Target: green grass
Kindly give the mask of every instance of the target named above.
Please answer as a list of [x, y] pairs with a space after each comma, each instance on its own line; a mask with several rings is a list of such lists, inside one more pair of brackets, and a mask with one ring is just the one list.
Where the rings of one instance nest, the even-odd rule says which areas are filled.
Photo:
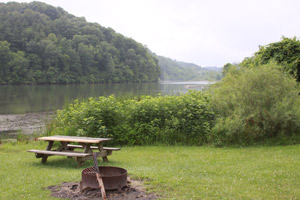
[[[121, 151], [115, 152], [109, 158], [110, 162], [104, 165], [120, 166], [127, 169], [131, 177], [144, 179], [149, 192], [154, 192], [166, 199], [289, 199], [300, 199], [300, 145], [292, 146], [259, 147], [237, 148], [190, 147], [180, 146], [165, 147], [161, 146], [145, 147], [123, 147]], [[47, 164], [41, 164], [40, 159], [36, 159], [33, 153], [27, 153], [28, 148], [43, 149], [47, 146], [45, 142], [31, 142], [27, 143], [3, 144], [0, 148], [0, 199], [55, 199], [50, 196], [50, 191], [46, 189], [48, 186], [70, 181], [80, 181], [82, 169], [93, 165], [91, 161], [86, 162], [83, 167], [77, 169], [77, 164], [74, 160], [57, 156], [49, 157]]]

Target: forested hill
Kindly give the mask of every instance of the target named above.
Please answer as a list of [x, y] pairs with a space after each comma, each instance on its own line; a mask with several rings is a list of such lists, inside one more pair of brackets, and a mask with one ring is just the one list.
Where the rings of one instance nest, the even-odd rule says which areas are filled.
[[170, 81], [189, 81], [193, 80], [200, 81], [211, 80], [209, 81], [220, 80], [222, 77], [222, 70], [223, 69], [214, 67], [212, 68], [208, 68], [210, 67], [204, 68], [199, 66], [195, 64], [178, 61], [168, 58], [161, 56], [157, 56], [156, 54], [161, 71], [160, 78], [161, 80]]
[[44, 84], [61, 83], [132, 82], [153, 82], [158, 81], [160, 72], [157, 59], [141, 44], [116, 32], [110, 28], [105, 28], [96, 23], [88, 23], [83, 17], [76, 17], [68, 13], [61, 8], [57, 8], [40, 2], [24, 3], [19, 3], [12, 2], [5, 4], [0, 2], [0, 84]]

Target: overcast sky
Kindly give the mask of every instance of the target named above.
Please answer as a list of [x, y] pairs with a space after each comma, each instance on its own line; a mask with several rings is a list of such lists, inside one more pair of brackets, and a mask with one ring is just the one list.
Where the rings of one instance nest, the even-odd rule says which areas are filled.
[[[241, 62], [245, 57], [252, 56], [258, 49], [260, 45], [266, 45], [270, 43], [280, 41], [282, 36], [289, 37], [300, 36], [300, 0], [83, 0], [40, 0], [51, 5], [61, 7], [68, 12], [76, 16], [85, 17], [88, 22], [96, 22], [105, 27], [111, 27], [116, 31], [141, 43], [157, 54], [181, 61], [189, 62], [197, 64], [201, 66], [216, 66], [221, 67], [228, 62], [231, 63]], [[16, 2], [31, 2], [26, 0]]]

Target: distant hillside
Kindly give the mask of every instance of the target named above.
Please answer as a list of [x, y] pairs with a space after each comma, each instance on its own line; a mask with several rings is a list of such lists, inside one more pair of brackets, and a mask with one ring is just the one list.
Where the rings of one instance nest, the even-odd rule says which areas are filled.
[[157, 59], [149, 53], [147, 49], [141, 44], [116, 32], [110, 28], [105, 28], [96, 23], [90, 23], [81, 17], [76, 17], [68, 13], [61, 8], [57, 8], [40, 2], [24, 3], [9, 2], [8, 4], [0, 3], [0, 70], [0, 84], [41, 84], [64, 83], [132, 82], [155, 82], [159, 80], [159, 68]]
[[221, 72], [223, 68], [215, 67], [203, 67], [203, 69], [206, 69], [212, 71]]
[[198, 81], [211, 80], [220, 80], [222, 77], [222, 69], [215, 67], [205, 67], [203, 68], [195, 64], [189, 63], [173, 60], [172, 59], [161, 56], [156, 56], [161, 70], [160, 78], [161, 80], [170, 81], [190, 81], [194, 80]]

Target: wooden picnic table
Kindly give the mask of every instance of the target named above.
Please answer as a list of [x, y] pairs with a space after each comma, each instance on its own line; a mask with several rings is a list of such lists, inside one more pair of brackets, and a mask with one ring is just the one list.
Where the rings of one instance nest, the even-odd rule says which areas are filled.
[[[112, 151], [117, 151], [121, 148], [103, 147], [103, 142], [112, 140], [112, 138], [97, 138], [87, 137], [65, 136], [57, 135], [55, 136], [51, 136], [41, 137], [37, 139], [49, 142], [48, 143], [46, 150], [40, 150], [32, 149], [27, 152], [34, 152], [37, 158], [42, 158], [41, 162], [44, 163], [47, 161], [48, 156], [57, 155], [63, 156], [72, 157], [78, 162], [79, 166], [81, 166], [85, 160], [93, 160], [93, 150], [97, 150], [96, 155], [102, 158], [104, 162], [108, 162], [107, 156], [112, 154]], [[54, 141], [60, 142], [60, 146], [56, 149], [52, 149]], [[83, 149], [84, 152], [74, 151], [76, 148]], [[78, 144], [72, 144], [70, 143], [80, 143]], [[94, 144], [96, 146], [91, 146]]]

